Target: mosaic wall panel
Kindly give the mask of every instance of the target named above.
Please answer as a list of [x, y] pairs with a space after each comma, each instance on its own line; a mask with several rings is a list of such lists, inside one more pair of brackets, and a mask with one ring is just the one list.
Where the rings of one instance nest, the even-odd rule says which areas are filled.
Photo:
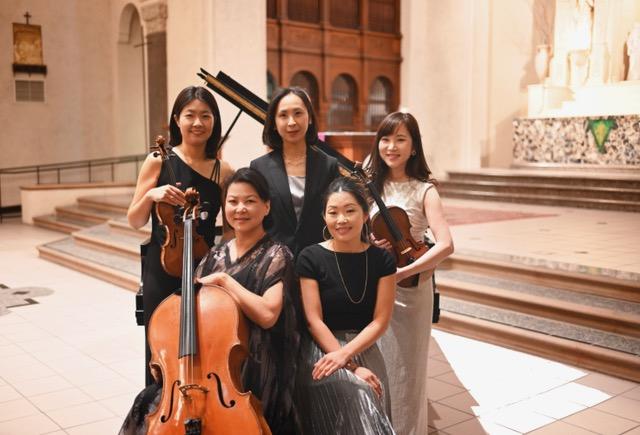
[[[513, 137], [514, 151], [514, 163], [537, 163], [607, 165], [618, 166], [640, 166], [640, 115], [628, 115], [626, 116], [558, 118], [533, 119], [527, 118], [518, 118], [513, 121], [514, 131]], [[610, 130], [606, 141], [598, 146], [596, 139], [596, 135], [589, 126], [590, 122], [596, 120], [604, 120], [603, 124], [615, 124]]]

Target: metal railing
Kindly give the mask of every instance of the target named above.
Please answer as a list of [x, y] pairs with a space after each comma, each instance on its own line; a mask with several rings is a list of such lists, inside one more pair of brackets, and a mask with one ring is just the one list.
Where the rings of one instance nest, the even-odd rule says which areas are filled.
[[135, 163], [135, 173], [132, 181], [134, 182], [137, 178], [139, 167], [139, 163], [146, 158], [146, 154], [124, 156], [84, 160], [67, 162], [25, 166], [6, 168], [0, 168], [0, 222], [2, 222], [6, 207], [3, 207], [2, 198], [2, 182], [3, 176], [34, 174], [36, 184], [54, 184], [52, 183], [42, 183], [42, 179], [45, 174], [56, 173], [55, 183], [60, 184], [64, 172], [72, 170], [87, 169], [86, 181], [81, 180], [76, 182], [93, 182], [93, 174], [96, 168], [106, 167], [110, 167], [110, 181], [115, 182], [115, 172], [116, 166], [126, 164]]

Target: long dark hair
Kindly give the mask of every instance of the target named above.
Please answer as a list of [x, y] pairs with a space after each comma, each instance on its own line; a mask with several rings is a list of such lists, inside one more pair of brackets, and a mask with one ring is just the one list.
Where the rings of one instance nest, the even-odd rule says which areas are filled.
[[389, 168], [380, 155], [378, 146], [381, 139], [396, 132], [400, 125], [404, 125], [407, 129], [412, 139], [412, 153], [406, 163], [405, 170], [407, 176], [425, 182], [437, 183], [433, 177], [425, 159], [419, 126], [414, 116], [409, 113], [403, 112], [394, 112], [387, 115], [381, 122], [378, 128], [373, 146], [370, 155], [370, 159], [365, 168], [374, 181], [374, 183], [381, 193], [383, 190], [383, 186], [389, 172]]
[[[340, 176], [332, 181], [325, 192], [323, 199], [323, 214], [326, 214], [326, 209], [329, 197], [334, 193], [345, 192], [351, 194], [356, 200], [365, 215], [368, 215], [369, 211], [369, 204], [366, 192], [364, 186], [353, 178]], [[363, 227], [365, 231], [361, 233], [361, 239], [364, 243], [369, 241], [369, 237], [366, 230], [368, 219], [364, 223]]]
[[189, 86], [181, 91], [176, 98], [170, 115], [169, 126], [170, 138], [169, 145], [176, 146], [182, 144], [182, 136], [176, 120], [186, 105], [196, 99], [201, 101], [208, 105], [213, 115], [214, 121], [212, 134], [208, 139], [205, 148], [205, 154], [207, 158], [216, 159], [221, 136], [221, 118], [218, 106], [214, 97], [207, 89], [203, 87]]
[[299, 97], [303, 102], [308, 113], [310, 122], [307, 128], [305, 139], [307, 145], [312, 145], [316, 143], [318, 139], [317, 123], [315, 113], [311, 102], [307, 93], [303, 88], [297, 87], [286, 87], [278, 90], [273, 96], [268, 107], [264, 126], [262, 136], [263, 143], [272, 149], [278, 151], [282, 151], [283, 141], [276, 128], [276, 114], [280, 101], [289, 94], [293, 94]]

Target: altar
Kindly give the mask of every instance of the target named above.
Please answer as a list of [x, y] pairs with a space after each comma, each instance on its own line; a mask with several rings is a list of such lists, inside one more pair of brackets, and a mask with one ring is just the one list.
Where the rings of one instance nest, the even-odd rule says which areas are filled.
[[528, 86], [528, 100], [527, 117], [514, 119], [513, 126], [514, 162], [516, 166], [574, 166], [640, 169], [640, 2], [619, 0], [555, 0], [553, 47], [543, 46], [536, 54], [535, 63], [540, 83]]

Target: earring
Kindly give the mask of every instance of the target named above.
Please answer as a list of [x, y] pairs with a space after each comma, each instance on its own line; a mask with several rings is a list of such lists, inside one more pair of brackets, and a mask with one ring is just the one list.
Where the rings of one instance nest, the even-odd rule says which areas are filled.
[[361, 240], [366, 243], [368, 243], [370, 239], [370, 232], [368, 222], [365, 222], [362, 228], [361, 233]]
[[330, 233], [329, 231], [329, 236], [326, 235], [326, 231], [328, 231], [327, 225], [326, 224], [323, 228], [322, 233], [323, 238], [326, 242], [327, 241], [333, 238], [332, 237]]
[[416, 151], [414, 150], [412, 150], [411, 155], [411, 156], [415, 156], [416, 155]]

